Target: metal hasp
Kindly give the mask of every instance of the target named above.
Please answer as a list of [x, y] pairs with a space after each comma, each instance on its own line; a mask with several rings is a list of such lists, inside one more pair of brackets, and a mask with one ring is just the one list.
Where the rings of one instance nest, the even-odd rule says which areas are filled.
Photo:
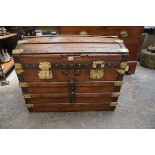
[[93, 67], [92, 65], [93, 69], [90, 70], [90, 79], [102, 79], [104, 76], [104, 61], [94, 61], [93, 63]]
[[40, 70], [38, 72], [38, 78], [41, 79], [52, 79], [53, 77], [52, 71], [51, 68], [51, 64], [48, 62], [40, 62], [39, 65]]

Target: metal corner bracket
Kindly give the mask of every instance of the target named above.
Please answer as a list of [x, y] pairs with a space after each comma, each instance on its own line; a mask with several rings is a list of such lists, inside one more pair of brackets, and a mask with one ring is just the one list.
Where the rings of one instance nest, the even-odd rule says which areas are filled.
[[13, 56], [14, 55], [22, 54], [23, 53], [23, 49], [14, 49], [12, 52]]

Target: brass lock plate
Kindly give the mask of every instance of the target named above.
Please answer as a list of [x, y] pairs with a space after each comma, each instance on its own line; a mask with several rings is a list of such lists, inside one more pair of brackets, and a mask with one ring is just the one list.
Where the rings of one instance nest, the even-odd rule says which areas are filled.
[[39, 79], [52, 79], [53, 77], [52, 71], [51, 68], [51, 64], [48, 62], [40, 62], [39, 65], [40, 70], [38, 71], [38, 75]]
[[90, 70], [90, 79], [100, 79], [104, 77], [104, 70]]
[[104, 61], [94, 61], [92, 67], [94, 68], [90, 70], [90, 79], [102, 79], [104, 76]]

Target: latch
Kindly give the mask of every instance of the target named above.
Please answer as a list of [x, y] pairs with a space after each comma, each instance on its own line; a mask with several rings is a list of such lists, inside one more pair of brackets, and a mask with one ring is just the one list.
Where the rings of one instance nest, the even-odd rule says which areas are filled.
[[52, 71], [51, 68], [51, 64], [48, 62], [41, 62], [39, 63], [39, 67], [40, 71], [39, 69], [38, 74], [39, 79], [52, 79], [53, 77]]
[[90, 70], [90, 79], [102, 79], [104, 76], [104, 61], [94, 61], [92, 67], [93, 69]]

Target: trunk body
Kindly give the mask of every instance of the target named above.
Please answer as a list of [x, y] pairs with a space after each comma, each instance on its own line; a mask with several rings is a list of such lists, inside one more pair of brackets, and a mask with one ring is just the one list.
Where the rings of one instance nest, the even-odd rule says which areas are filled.
[[125, 74], [125, 67], [127, 66], [128, 52], [121, 40], [114, 37], [108, 38], [99, 36], [97, 37], [88, 36], [83, 37], [77, 36], [53, 36], [51, 37], [47, 37], [27, 38], [26, 40], [20, 41], [17, 47], [14, 51], [15, 68], [19, 80], [19, 84], [22, 89], [24, 98], [27, 106], [30, 111], [66, 111], [99, 110], [114, 110], [117, 104], [117, 101], [122, 83], [124, 72]]

